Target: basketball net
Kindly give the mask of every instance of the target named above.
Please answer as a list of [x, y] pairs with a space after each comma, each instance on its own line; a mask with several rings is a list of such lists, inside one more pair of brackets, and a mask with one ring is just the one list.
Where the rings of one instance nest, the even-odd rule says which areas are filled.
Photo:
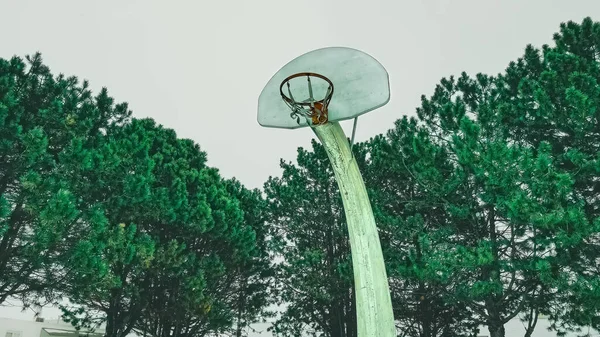
[[[280, 88], [281, 95], [284, 101], [292, 111], [290, 115], [299, 125], [301, 122], [301, 118], [305, 118], [309, 125], [319, 125], [327, 123], [328, 119], [328, 106], [333, 93], [333, 85], [330, 80], [320, 74], [312, 73], [299, 73], [290, 76], [283, 81]], [[301, 77], [306, 75], [309, 95], [309, 98], [303, 101], [296, 101], [291, 91], [290, 80], [297, 77]], [[314, 97], [311, 79], [311, 76], [323, 79], [329, 84], [327, 91], [324, 98], [320, 100], [316, 100]], [[282, 88], [285, 83], [287, 87], [287, 95], [284, 94]]]

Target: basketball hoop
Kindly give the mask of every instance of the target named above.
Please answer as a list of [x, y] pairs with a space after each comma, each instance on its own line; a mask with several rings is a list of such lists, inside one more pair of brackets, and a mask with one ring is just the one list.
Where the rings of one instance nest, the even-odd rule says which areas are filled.
[[[385, 68], [373, 57], [359, 50], [343, 47], [328, 47], [311, 51], [295, 58], [278, 70], [267, 83], [259, 96], [257, 122], [264, 127], [291, 129], [310, 127], [321, 143], [328, 157], [337, 182], [343, 203], [351, 249], [354, 281], [354, 295], [356, 330], [357, 337], [393, 337], [397, 335], [387, 275], [377, 227], [365, 185], [352, 150], [357, 121], [359, 116], [384, 106], [390, 99], [389, 77]], [[351, 145], [348, 140], [339, 122], [354, 119]], [[339, 96], [336, 100], [331, 100], [334, 89], [334, 82]], [[292, 110], [290, 118], [283, 112], [288, 108]], [[284, 84], [288, 88], [284, 94]], [[306, 76], [307, 86], [303, 81]]]
[[[312, 123], [312, 125], [318, 125], [327, 123], [328, 119], [328, 106], [332, 97], [334, 88], [332, 82], [326, 77], [317, 73], [303, 72], [289, 76], [282, 81], [280, 87], [280, 94], [284, 101], [292, 111], [290, 117], [297, 120], [295, 121], [300, 125], [300, 118], [303, 117]], [[290, 80], [305, 76], [307, 77], [308, 93], [309, 97], [307, 99], [300, 101], [296, 101], [291, 91]], [[328, 87], [323, 99], [319, 100], [315, 100], [313, 93], [313, 88], [311, 80], [311, 77], [319, 78], [327, 82]], [[287, 87], [288, 95], [285, 94], [283, 90], [285, 84]]]

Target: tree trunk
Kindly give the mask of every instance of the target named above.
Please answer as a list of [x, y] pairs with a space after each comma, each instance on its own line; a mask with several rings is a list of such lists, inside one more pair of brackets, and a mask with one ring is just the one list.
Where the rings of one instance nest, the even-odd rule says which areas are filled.
[[357, 326], [356, 313], [355, 298], [355, 294], [354, 289], [350, 289], [350, 296], [349, 309], [347, 313], [347, 318], [346, 322], [347, 330], [347, 337], [357, 337]]
[[488, 328], [490, 333], [490, 337], [505, 337], [505, 328], [503, 324], [501, 323], [497, 324], [488, 324]]
[[[330, 281], [330, 292], [333, 294], [339, 293], [338, 284], [335, 280], [336, 274], [335, 257], [335, 243], [333, 238], [334, 234], [333, 232], [336, 224], [331, 209], [331, 202], [329, 189], [327, 186], [325, 194], [328, 212], [327, 213], [329, 225], [325, 230], [325, 241], [324, 245], [326, 249], [327, 277]], [[344, 337], [343, 314], [343, 295], [338, 298], [334, 298], [330, 304], [328, 309], [330, 330], [331, 337]]]
[[238, 275], [240, 275], [240, 289], [238, 293], [238, 301], [237, 320], [237, 324], [235, 336], [238, 337], [242, 337], [243, 329], [243, 314], [245, 310], [245, 286], [240, 267], [237, 270]]
[[[426, 289], [425, 283], [421, 280], [419, 280], [417, 289], [416, 293], [420, 315], [420, 320], [422, 335], [422, 337], [434, 337], [432, 333], [432, 324], [433, 322], [431, 312], [432, 309], [430, 305], [428, 296]], [[419, 236], [417, 233], [413, 238], [413, 243], [415, 248], [416, 254], [416, 264], [421, 265], [423, 261], [422, 253], [422, 249], [420, 245]]]
[[534, 309], [535, 310], [531, 310], [529, 317], [528, 323], [524, 337], [531, 337], [535, 329], [538, 319], [539, 311]]
[[[505, 337], [505, 329], [501, 311], [502, 305], [500, 302], [502, 298], [502, 294], [498, 295], [490, 294], [485, 302], [488, 315], [488, 328], [490, 332], [490, 337]], [[495, 216], [495, 211], [494, 207], [490, 207], [488, 211], [488, 227], [491, 244], [491, 252], [493, 256], [493, 262], [486, 272], [485, 275], [487, 279], [500, 283], [500, 261], [498, 243], [498, 239], [496, 231]]]
[[104, 337], [115, 337], [114, 328], [114, 323], [112, 317], [109, 315], [107, 315], [107, 317], [105, 331]]

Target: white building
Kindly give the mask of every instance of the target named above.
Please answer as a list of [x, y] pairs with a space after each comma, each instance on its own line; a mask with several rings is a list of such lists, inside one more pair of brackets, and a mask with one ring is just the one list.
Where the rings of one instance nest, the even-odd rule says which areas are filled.
[[0, 337], [88, 337], [101, 337], [104, 335], [104, 331], [100, 329], [92, 333], [85, 331], [77, 331], [68, 323], [63, 322], [59, 319], [47, 320], [42, 319], [32, 320], [25, 320], [6, 318], [0, 318]]

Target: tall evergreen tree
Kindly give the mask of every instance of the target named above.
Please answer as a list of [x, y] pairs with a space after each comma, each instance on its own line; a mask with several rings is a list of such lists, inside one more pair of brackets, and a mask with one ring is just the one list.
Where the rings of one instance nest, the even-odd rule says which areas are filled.
[[233, 235], [241, 236], [236, 241], [218, 240], [214, 242], [207, 241], [200, 245], [190, 245], [189, 240], [185, 240], [192, 253], [197, 253], [194, 258], [203, 258], [207, 252], [221, 251], [209, 260], [210, 264], [204, 266], [202, 290], [201, 296], [196, 296], [184, 287], [186, 278], [181, 275], [182, 270], [187, 271], [194, 270], [194, 263], [182, 267], [178, 261], [166, 261], [158, 270], [151, 294], [151, 301], [142, 318], [135, 327], [138, 332], [153, 336], [203, 336], [211, 333], [228, 332], [242, 337], [249, 325], [268, 313], [264, 310], [269, 303], [268, 294], [271, 270], [265, 243], [266, 226], [264, 224], [264, 201], [258, 191], [250, 191], [236, 180], [223, 181], [228, 197], [236, 201], [243, 212], [243, 224], [229, 223]]
[[74, 157], [87, 158], [107, 130], [118, 125], [131, 116], [126, 104], [115, 105], [104, 88], [95, 98], [88, 87], [88, 82], [79, 83], [76, 77], [53, 76], [48, 67], [44, 65], [40, 54], [26, 57], [26, 62], [17, 56], [9, 60], [0, 59], [0, 304], [10, 297], [19, 297], [27, 305], [37, 297], [52, 298], [54, 290], [61, 287], [70, 270], [58, 267], [60, 261], [68, 258], [79, 239], [88, 233], [80, 224], [85, 211], [79, 208], [77, 195], [73, 194], [70, 188], [73, 181], [68, 178], [68, 173], [88, 165], [88, 161], [75, 162]]
[[80, 244], [76, 255], [69, 263], [76, 266], [77, 272], [70, 282], [66, 293], [76, 308], [65, 307], [65, 312], [75, 324], [88, 324], [96, 320], [106, 321], [107, 336], [123, 337], [138, 327], [143, 333], [155, 336], [198, 336], [227, 329], [232, 324], [233, 312], [221, 293], [228, 285], [228, 266], [247, 259], [256, 248], [255, 233], [251, 226], [243, 226], [243, 213], [237, 200], [229, 194], [216, 170], [205, 166], [206, 156], [193, 141], [178, 139], [173, 130], [165, 129], [148, 119], [134, 121], [107, 134], [108, 141], [97, 153], [95, 165], [80, 174], [79, 191], [90, 205], [97, 205], [96, 231], [89, 240]]
[[230, 273], [235, 274], [236, 280], [227, 286], [233, 294], [231, 306], [235, 309], [234, 329], [234, 337], [245, 337], [247, 329], [251, 329], [251, 324], [272, 317], [273, 313], [266, 308], [274, 302], [271, 296], [271, 288], [273, 284], [274, 271], [271, 259], [272, 255], [269, 249], [268, 242], [269, 227], [267, 221], [267, 204], [260, 190], [256, 189], [252, 190], [247, 189], [236, 179], [226, 181], [227, 191], [240, 202], [240, 206], [244, 214], [244, 225], [248, 226], [253, 229], [255, 234], [256, 248], [250, 256], [236, 265], [230, 267]]
[[450, 247], [445, 238], [452, 233], [451, 225], [448, 221], [444, 203], [432, 194], [415, 173], [424, 171], [429, 167], [435, 168], [434, 180], [440, 182], [449, 179], [451, 169], [448, 154], [442, 149], [432, 145], [428, 135], [414, 119], [404, 118], [396, 122], [396, 128], [389, 132], [387, 137], [377, 136], [369, 142], [370, 161], [365, 173], [366, 182], [370, 189], [370, 193], [385, 255], [394, 310], [399, 336], [435, 337], [440, 336], [471, 336], [476, 328], [470, 312], [462, 302], [452, 300], [448, 294], [460, 285], [461, 277], [443, 265], [444, 251]]
[[[448, 154], [450, 168], [433, 164], [409, 169], [432, 196], [442, 203], [451, 232], [444, 241], [449, 245], [440, 272], [447, 268], [464, 276], [459, 286], [449, 293], [454, 303], [465, 303], [479, 323], [488, 327], [492, 336], [505, 336], [504, 325], [508, 320], [519, 316], [527, 322], [526, 336], [531, 336], [539, 313], [550, 314], [559, 330], [576, 329], [577, 325], [596, 325], [598, 308], [593, 299], [597, 297], [597, 249], [598, 225], [595, 193], [597, 160], [596, 135], [598, 91], [598, 24], [586, 19], [581, 25], [570, 22], [561, 26], [561, 32], [555, 36], [556, 47], [544, 46], [541, 51], [529, 46], [524, 57], [509, 65], [505, 74], [494, 77], [481, 75], [471, 78], [465, 74], [458, 78], [443, 79], [431, 98], [425, 98], [417, 112], [421, 124], [438, 150]], [[416, 140], [414, 151], [422, 155], [423, 142]], [[392, 141], [402, 129], [398, 127], [387, 135]]]
[[[193, 141], [177, 139], [174, 131], [162, 128], [149, 119], [128, 121], [130, 114], [126, 104], [115, 104], [104, 88], [95, 98], [84, 81], [81, 85], [75, 77], [53, 76], [38, 53], [25, 62], [18, 57], [0, 62], [0, 304], [8, 298], [19, 297], [27, 305], [44, 300], [59, 300], [64, 294], [71, 302], [63, 307], [65, 318], [78, 327], [107, 323], [107, 336], [124, 336], [145, 322], [155, 330], [146, 332], [156, 336], [198, 336], [211, 332], [231, 330], [234, 320], [244, 326], [256, 319], [266, 305], [269, 265], [265, 245], [263, 202], [257, 191], [248, 191], [238, 182], [224, 182], [215, 169], [206, 167], [206, 156]], [[246, 300], [242, 309], [240, 297]]]
[[540, 303], [538, 299], [548, 291], [540, 288], [540, 279], [530, 270], [545, 247], [537, 246], [536, 232], [530, 223], [510, 216], [510, 209], [528, 194], [524, 172], [530, 170], [531, 161], [527, 150], [512, 143], [503, 135], [503, 126], [495, 116], [499, 102], [494, 95], [494, 78], [479, 74], [473, 79], [464, 74], [457, 80], [453, 78], [443, 79], [430, 99], [424, 97], [422, 105], [417, 112], [423, 126], [439, 148], [446, 152], [451, 163], [451, 172], [447, 179], [441, 181], [437, 180], [440, 168], [428, 167], [417, 175], [434, 196], [444, 204], [447, 219], [452, 229], [452, 234], [448, 236], [450, 245], [448, 268], [467, 276], [452, 293], [453, 300], [467, 304], [473, 315], [479, 318], [479, 324], [488, 326], [491, 336], [498, 337], [505, 335], [504, 325], [510, 320], [527, 311], [535, 313], [527, 317], [529, 334], [533, 331]]
[[560, 31], [554, 35], [554, 46], [544, 46], [540, 49], [528, 46], [524, 56], [517, 61], [510, 64], [505, 73], [498, 78], [498, 99], [503, 103], [498, 110], [507, 137], [513, 142], [530, 148], [533, 155], [537, 157], [536, 167], [528, 175], [530, 190], [527, 201], [515, 206], [514, 215], [531, 222], [538, 228], [540, 240], [553, 252], [538, 262], [545, 281], [554, 293], [552, 305], [547, 306], [545, 311], [556, 323], [554, 327], [561, 332], [577, 329], [587, 324], [600, 329], [600, 274], [599, 266], [600, 209], [598, 177], [600, 173], [600, 122], [599, 118], [600, 94], [600, 24], [587, 17], [581, 23], [569, 22], [561, 24]]
[[356, 336], [356, 321], [354, 303], [350, 250], [341, 197], [324, 148], [313, 139], [312, 150], [298, 149], [297, 164], [281, 161], [283, 172], [281, 178], [270, 178], [265, 185], [265, 191], [270, 210], [269, 222], [273, 228], [272, 246], [277, 258], [281, 260], [277, 267], [276, 281], [279, 301], [287, 307], [273, 328], [274, 334], [282, 336], [298, 336], [305, 335], [314, 336], [349, 337]]

